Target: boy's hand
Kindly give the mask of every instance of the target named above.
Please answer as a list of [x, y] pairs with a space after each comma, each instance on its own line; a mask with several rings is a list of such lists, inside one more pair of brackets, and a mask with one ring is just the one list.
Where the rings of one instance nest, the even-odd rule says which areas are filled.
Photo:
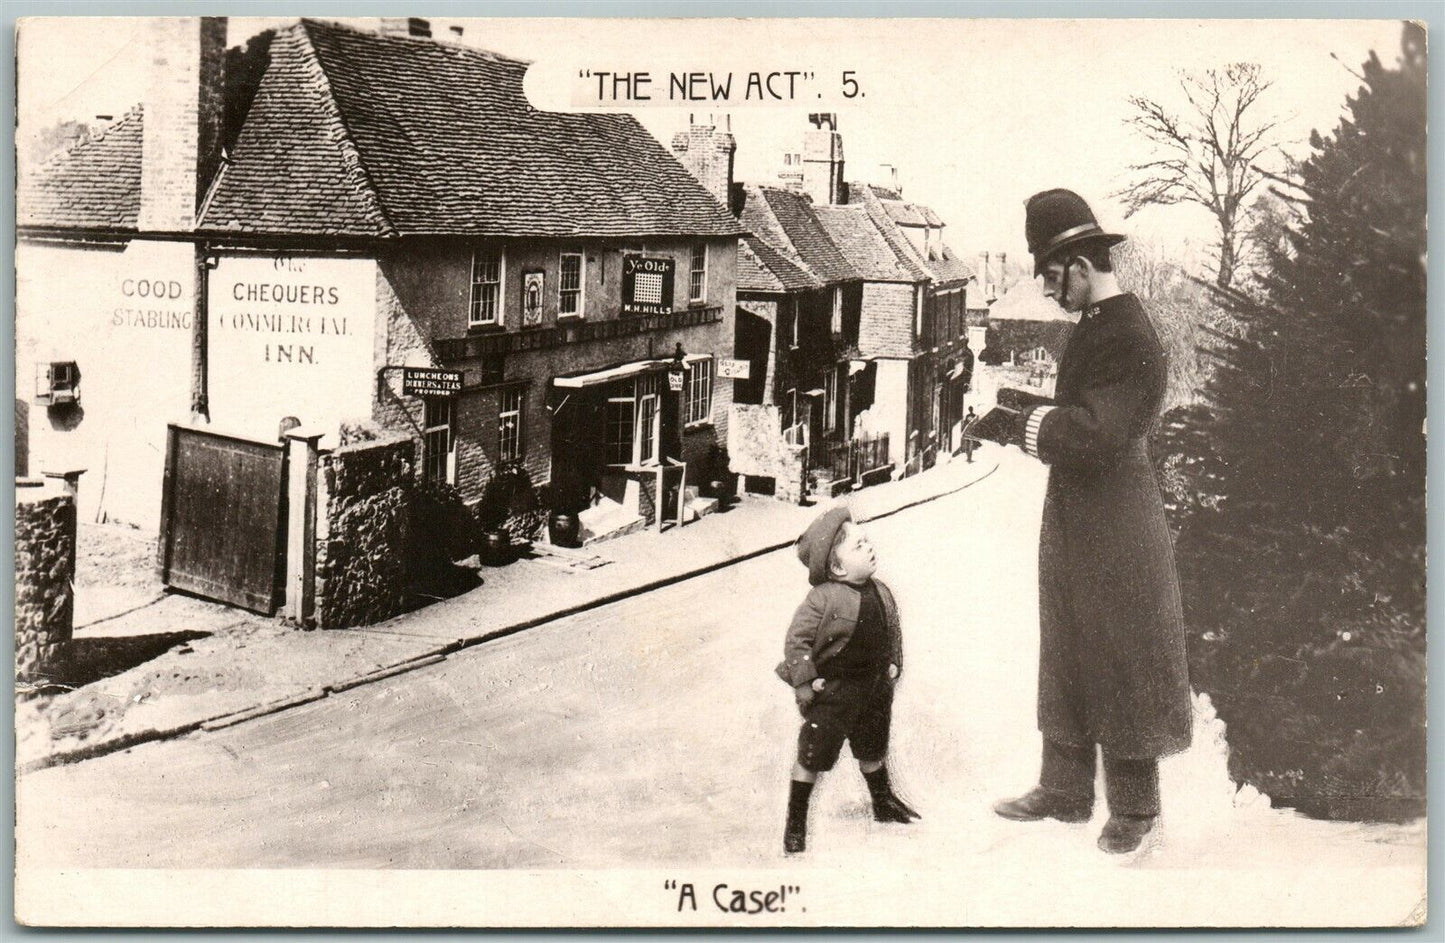
[[888, 669], [888, 678], [892, 681], [896, 681], [899, 676], [899, 667], [895, 664], [889, 664]]
[[823, 691], [826, 683], [824, 678], [819, 677], [814, 679], [811, 683], [812, 691], [819, 692]]

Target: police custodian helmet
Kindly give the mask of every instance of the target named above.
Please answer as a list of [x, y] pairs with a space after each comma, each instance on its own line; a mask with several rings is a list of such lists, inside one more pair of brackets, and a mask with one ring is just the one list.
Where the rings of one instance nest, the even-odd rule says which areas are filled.
[[1026, 237], [1029, 250], [1035, 261], [1035, 276], [1039, 275], [1050, 260], [1066, 248], [1093, 240], [1099, 240], [1110, 247], [1125, 240], [1125, 236], [1106, 232], [1101, 228], [1086, 201], [1076, 193], [1065, 189], [1052, 189], [1035, 194], [1026, 201]]

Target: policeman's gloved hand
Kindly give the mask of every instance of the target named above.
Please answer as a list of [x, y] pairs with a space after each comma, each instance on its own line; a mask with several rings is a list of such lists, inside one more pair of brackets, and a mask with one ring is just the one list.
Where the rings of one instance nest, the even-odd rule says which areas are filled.
[[[806, 683], [795, 686], [795, 700], [800, 711], [805, 710], [813, 701], [815, 694], [815, 689], [813, 683]], [[815, 681], [821, 681], [821, 679], [815, 679]]]

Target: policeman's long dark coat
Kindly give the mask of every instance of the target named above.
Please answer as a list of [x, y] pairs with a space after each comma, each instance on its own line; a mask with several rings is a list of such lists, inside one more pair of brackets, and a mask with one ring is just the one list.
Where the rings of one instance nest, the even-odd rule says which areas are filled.
[[1048, 739], [1071, 745], [1101, 744], [1107, 753], [1122, 757], [1155, 757], [1179, 751], [1189, 746], [1191, 709], [1180, 596], [1171, 540], [1146, 440], [1161, 407], [1167, 380], [1166, 357], [1152, 324], [1135, 296], [1121, 294], [1090, 308], [1073, 332], [1059, 364], [1054, 405], [1034, 408], [1021, 418], [1026, 450], [1051, 466], [1043, 517], [1039, 561], [1041, 643], [1038, 702], [1038, 727]]

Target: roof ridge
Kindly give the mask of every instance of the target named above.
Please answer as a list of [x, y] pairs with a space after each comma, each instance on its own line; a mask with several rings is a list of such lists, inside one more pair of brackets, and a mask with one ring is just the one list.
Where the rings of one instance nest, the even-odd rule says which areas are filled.
[[447, 49], [505, 63], [532, 66], [536, 61], [459, 43], [445, 42], [434, 38], [385, 33], [343, 22], [312, 17], [300, 17], [300, 24], [351, 33], [382, 42], [392, 42], [440, 46]]
[[57, 149], [26, 170], [26, 176], [34, 175], [68, 158], [79, 150], [102, 141], [133, 119], [143, 115], [143, 102], [137, 102], [118, 118], [109, 123], [95, 135], [76, 139]]
[[898, 258], [902, 267], [914, 277], [934, 281], [933, 273], [927, 268], [926, 262], [908, 238], [897, 230], [897, 225], [880, 207], [876, 209], [871, 205], [865, 204], [868, 218]]
[[743, 183], [744, 188], [755, 187], [761, 198], [761, 210], [766, 216], [771, 228], [781, 235], [784, 245], [778, 245], [764, 233], [752, 233], [763, 243], [781, 255], [789, 262], [795, 265], [820, 282], [826, 284], [827, 280], [809, 265], [798, 250], [767, 198], [765, 192], [771, 189], [782, 190], [759, 184]]
[[[298, 33], [304, 44], [304, 49], [322, 84], [323, 94], [322, 104], [343, 131], [339, 144], [347, 174], [360, 176], [362, 197], [371, 204], [387, 235], [398, 236], [399, 231], [392, 221], [383, 203], [373, 175], [369, 170], [342, 111], [335, 98], [330, 78], [312, 40], [308, 29], [317, 22], [303, 18], [298, 25]], [[348, 154], [352, 160], [345, 159]]]

